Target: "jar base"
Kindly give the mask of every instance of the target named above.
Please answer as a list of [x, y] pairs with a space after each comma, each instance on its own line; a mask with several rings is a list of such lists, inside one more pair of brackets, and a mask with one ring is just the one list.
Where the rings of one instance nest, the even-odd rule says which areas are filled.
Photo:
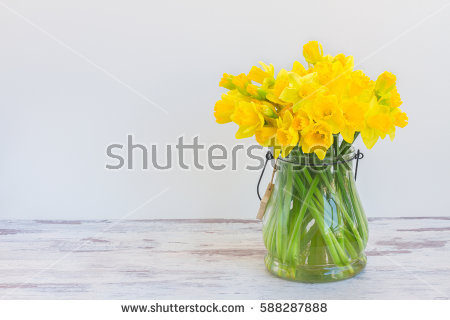
[[310, 265], [296, 265], [283, 263], [269, 254], [265, 255], [265, 264], [269, 272], [278, 277], [289, 280], [308, 283], [319, 283], [339, 281], [353, 277], [360, 273], [364, 269], [367, 260], [365, 254], [354, 260], [350, 263], [344, 266], [332, 265], [334, 264], [312, 266]]

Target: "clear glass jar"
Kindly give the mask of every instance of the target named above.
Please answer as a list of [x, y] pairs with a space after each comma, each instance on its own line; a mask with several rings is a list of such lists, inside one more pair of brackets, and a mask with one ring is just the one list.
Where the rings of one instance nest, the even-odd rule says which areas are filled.
[[286, 159], [278, 159], [276, 181], [263, 218], [263, 237], [268, 252], [265, 258], [265, 264], [270, 272], [280, 277], [301, 282], [327, 282], [345, 279], [356, 275], [365, 267], [366, 261], [365, 249], [368, 238], [368, 223], [356, 189], [352, 167], [356, 152], [351, 148], [338, 158], [328, 155], [321, 161], [313, 154], [304, 154], [294, 149]]

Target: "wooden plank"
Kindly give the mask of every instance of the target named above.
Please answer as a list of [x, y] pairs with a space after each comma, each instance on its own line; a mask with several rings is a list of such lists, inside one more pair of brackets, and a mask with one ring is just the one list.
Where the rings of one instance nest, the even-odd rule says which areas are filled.
[[265, 270], [263, 259], [265, 252], [261, 231], [261, 222], [254, 220], [138, 220], [116, 221], [112, 220], [96, 221], [0, 221], [0, 299], [7, 299], [448, 299], [450, 295], [450, 258], [449, 251], [450, 229], [450, 217], [418, 218], [409, 217], [405, 218], [378, 218], [370, 220], [370, 238], [367, 250], [368, 264], [365, 271], [353, 279], [329, 284], [306, 284], [287, 281], [272, 276]]

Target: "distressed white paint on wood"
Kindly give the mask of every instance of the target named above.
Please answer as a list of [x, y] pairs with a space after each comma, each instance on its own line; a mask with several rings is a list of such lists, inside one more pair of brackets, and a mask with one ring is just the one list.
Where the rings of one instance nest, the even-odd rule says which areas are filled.
[[265, 250], [262, 240], [261, 223], [257, 221], [239, 220], [155, 220], [131, 221], [0, 221], [0, 299], [7, 299], [448, 299], [450, 295], [450, 217], [434, 218], [379, 218], [370, 220], [370, 238], [367, 250], [368, 264], [364, 272], [352, 279], [329, 284], [306, 284], [287, 281], [274, 277], [266, 271], [263, 261]]

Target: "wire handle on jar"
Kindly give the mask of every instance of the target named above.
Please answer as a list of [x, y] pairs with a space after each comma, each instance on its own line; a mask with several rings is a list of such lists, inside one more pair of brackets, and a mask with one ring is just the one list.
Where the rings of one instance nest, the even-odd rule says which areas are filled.
[[[261, 173], [257, 184], [257, 194], [260, 201], [262, 198], [260, 195], [259, 187], [263, 176], [268, 162], [269, 161], [273, 159], [275, 159], [274, 158], [270, 150], [266, 153], [266, 159]], [[276, 165], [275, 165], [273, 174], [272, 175], [272, 180], [276, 169]]]

